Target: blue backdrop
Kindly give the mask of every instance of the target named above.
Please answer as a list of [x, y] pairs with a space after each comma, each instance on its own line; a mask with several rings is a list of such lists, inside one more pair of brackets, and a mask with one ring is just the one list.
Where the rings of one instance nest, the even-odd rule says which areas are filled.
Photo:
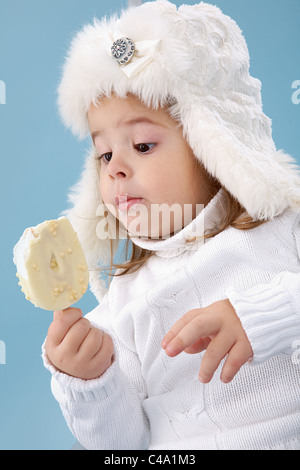
[[[42, 366], [40, 348], [52, 318], [51, 313], [38, 310], [24, 298], [17, 284], [16, 272], [12, 260], [13, 247], [26, 227], [50, 218], [56, 218], [67, 205], [67, 189], [76, 182], [82, 169], [83, 157], [90, 144], [89, 140], [80, 142], [64, 129], [59, 119], [56, 106], [56, 90], [66, 52], [72, 37], [85, 23], [126, 6], [127, 0], [0, 0], [0, 145], [1, 167], [1, 244], [3, 251], [0, 260], [1, 291], [0, 330], [0, 449], [70, 449], [75, 440], [67, 428], [50, 390], [50, 375]], [[300, 0], [214, 0], [215, 4], [237, 21], [244, 33], [250, 50], [252, 74], [263, 82], [262, 93], [265, 113], [273, 119], [273, 134], [276, 145], [300, 160], [299, 140], [300, 90]], [[89, 293], [78, 304], [86, 313], [97, 305], [94, 297]], [[185, 1], [190, 5], [196, 1]]]

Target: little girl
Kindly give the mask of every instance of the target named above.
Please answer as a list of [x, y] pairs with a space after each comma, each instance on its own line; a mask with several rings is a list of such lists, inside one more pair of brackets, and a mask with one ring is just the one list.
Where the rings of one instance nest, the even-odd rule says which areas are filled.
[[[300, 338], [300, 183], [298, 171], [291, 157], [276, 149], [271, 136], [271, 122], [262, 112], [260, 82], [249, 75], [249, 58], [246, 44], [237, 25], [216, 7], [203, 3], [178, 8], [164, 0], [130, 8], [119, 16], [86, 26], [74, 39], [64, 70], [59, 92], [60, 110], [65, 123], [77, 134], [83, 137], [90, 133], [93, 143], [82, 177], [71, 196], [72, 208], [68, 214], [83, 245], [91, 272], [91, 289], [99, 301], [99, 306], [84, 318], [77, 307], [55, 312], [43, 350], [44, 363], [52, 374], [52, 389], [71, 431], [86, 449], [300, 449], [300, 369], [293, 355]], [[116, 266], [115, 259], [127, 237], [132, 254]], [[100, 274], [109, 265], [113, 279], [108, 290]]]

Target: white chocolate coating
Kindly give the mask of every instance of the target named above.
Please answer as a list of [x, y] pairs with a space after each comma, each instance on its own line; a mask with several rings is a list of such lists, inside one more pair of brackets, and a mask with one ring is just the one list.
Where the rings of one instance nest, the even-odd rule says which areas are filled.
[[14, 248], [14, 262], [17, 267], [17, 277], [27, 300], [31, 301], [35, 306], [47, 310], [59, 310], [69, 307], [80, 299], [87, 290], [89, 281], [89, 273], [86, 259], [76, 233], [67, 218], [62, 217], [56, 220], [45, 221], [35, 227], [27, 228]]

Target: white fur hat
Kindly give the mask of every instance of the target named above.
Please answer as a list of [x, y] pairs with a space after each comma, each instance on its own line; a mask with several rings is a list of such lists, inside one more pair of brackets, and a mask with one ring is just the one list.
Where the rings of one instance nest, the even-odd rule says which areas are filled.
[[[158, 0], [125, 10], [119, 17], [115, 16], [110, 19], [94, 20], [94, 24], [86, 25], [73, 40], [64, 68], [59, 91], [59, 107], [63, 122], [82, 138], [88, 135], [87, 112], [91, 103], [96, 103], [99, 98], [113, 92], [124, 98], [128, 92], [136, 95], [147, 105], [156, 107], [174, 99], [170, 112], [181, 122], [185, 136], [195, 155], [209, 172], [235, 197], [253, 218], [262, 220], [274, 217], [288, 208], [300, 208], [300, 180], [298, 170], [292, 157], [276, 149], [271, 134], [271, 120], [262, 112], [261, 93], [261, 82], [249, 75], [249, 54], [245, 40], [237, 24], [216, 7], [202, 2], [195, 5], [183, 5], [179, 8], [165, 0]], [[88, 163], [81, 181], [73, 193], [72, 200], [75, 207], [81, 206], [81, 214], [88, 218], [95, 217], [95, 209], [101, 200], [100, 193], [97, 203], [91, 201], [90, 179], [94, 171], [92, 163]], [[121, 59], [124, 51], [130, 53], [123, 66], [115, 59]], [[133, 42], [135, 49], [131, 55], [131, 44], [126, 38]], [[97, 258], [97, 250], [92, 250]], [[84, 231], [86, 240], [89, 235]]]

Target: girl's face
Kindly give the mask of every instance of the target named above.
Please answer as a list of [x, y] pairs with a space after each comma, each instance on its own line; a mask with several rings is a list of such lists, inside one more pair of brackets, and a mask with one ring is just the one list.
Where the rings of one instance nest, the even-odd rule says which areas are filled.
[[155, 238], [165, 238], [179, 230], [193, 219], [199, 211], [199, 205], [206, 205], [216, 192], [212, 190], [212, 183], [207, 174], [196, 160], [191, 149], [183, 137], [180, 126], [164, 109], [154, 110], [146, 106], [134, 96], [129, 95], [125, 100], [118, 97], [104, 98], [96, 108], [93, 104], [89, 109], [88, 118], [91, 135], [101, 163], [100, 170], [100, 189], [102, 198], [109, 211], [123, 223], [131, 235]]

